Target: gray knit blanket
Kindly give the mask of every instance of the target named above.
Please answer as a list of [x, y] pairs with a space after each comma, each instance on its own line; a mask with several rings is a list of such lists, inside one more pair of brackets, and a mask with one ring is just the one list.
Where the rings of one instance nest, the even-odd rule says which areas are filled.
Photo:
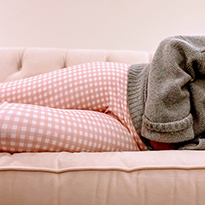
[[149, 140], [168, 143], [176, 143], [178, 149], [205, 149], [205, 36], [175, 36], [163, 40], [156, 51], [153, 59], [150, 64], [135, 64], [130, 67], [128, 75], [128, 104], [132, 121], [137, 131], [146, 145], [149, 146]]

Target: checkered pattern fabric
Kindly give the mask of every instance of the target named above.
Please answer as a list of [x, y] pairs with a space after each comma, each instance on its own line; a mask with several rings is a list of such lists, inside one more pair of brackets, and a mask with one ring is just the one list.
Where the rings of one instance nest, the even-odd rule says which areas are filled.
[[127, 151], [146, 150], [145, 146], [140, 139], [132, 124], [127, 106], [127, 75], [129, 64], [96, 62], [78, 65], [32, 77], [15, 81], [0, 84], [0, 151], [19, 152], [23, 152], [28, 151], [32, 152], [45, 151], [67, 151], [71, 152], [90, 151]]

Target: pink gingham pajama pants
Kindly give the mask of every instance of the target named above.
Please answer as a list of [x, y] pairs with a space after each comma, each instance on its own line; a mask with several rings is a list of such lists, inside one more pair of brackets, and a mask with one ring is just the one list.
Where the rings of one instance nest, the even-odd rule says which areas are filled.
[[58, 151], [79, 152], [84, 151], [88, 152], [109, 151], [127, 151], [146, 150], [145, 144], [143, 144], [135, 130], [130, 117], [127, 105], [127, 72], [130, 65], [119, 63], [92, 62], [73, 66], [32, 77], [10, 82], [2, 83], [0, 85], [0, 151], [15, 152], [27, 152]]

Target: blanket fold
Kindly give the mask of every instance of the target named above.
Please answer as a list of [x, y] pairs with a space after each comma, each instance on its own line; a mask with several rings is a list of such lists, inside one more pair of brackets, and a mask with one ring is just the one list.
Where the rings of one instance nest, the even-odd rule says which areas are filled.
[[[205, 131], [205, 36], [175, 36], [167, 38], [161, 42], [155, 53], [153, 60], [150, 64], [140, 65], [131, 65], [128, 75], [128, 104], [134, 126], [142, 138], [155, 141], [169, 143], [181, 143], [182, 148], [184, 143], [190, 150], [189, 141], [193, 139]], [[134, 91], [139, 94], [138, 99], [133, 99], [132, 92]], [[133, 73], [142, 75], [140, 76], [135, 76], [135, 81], [134, 81]], [[143, 103], [143, 106], [139, 107], [139, 102]], [[140, 83], [142, 83], [143, 87], [138, 85]]]

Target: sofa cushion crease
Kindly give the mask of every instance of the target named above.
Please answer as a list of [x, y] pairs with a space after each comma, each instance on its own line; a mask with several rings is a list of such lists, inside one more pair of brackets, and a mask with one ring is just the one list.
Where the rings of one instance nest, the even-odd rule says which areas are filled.
[[[4, 171], [8, 170], [15, 171], [39, 171], [45, 172], [60, 173], [72, 171], [116, 171], [131, 172], [151, 169], [183, 169], [187, 170], [190, 169], [205, 169], [205, 165], [203, 163], [203, 157], [198, 159], [197, 160], [198, 156], [201, 151], [161, 151], [155, 152], [152, 151], [148, 152], [139, 152], [105, 153], [68, 153], [64, 152], [60, 153], [24, 153], [24, 157], [22, 154], [14, 154], [9, 156], [9, 154], [0, 154], [0, 171]], [[186, 157], [189, 156], [193, 159], [186, 163]], [[46, 156], [47, 158], [48, 156], [47, 163], [45, 163]], [[166, 161], [166, 158], [169, 158], [169, 161]], [[32, 158], [32, 160], [27, 160], [27, 158], [30, 159]], [[130, 160], [126, 161], [128, 157]], [[205, 155], [205, 153], [201, 154]]]

